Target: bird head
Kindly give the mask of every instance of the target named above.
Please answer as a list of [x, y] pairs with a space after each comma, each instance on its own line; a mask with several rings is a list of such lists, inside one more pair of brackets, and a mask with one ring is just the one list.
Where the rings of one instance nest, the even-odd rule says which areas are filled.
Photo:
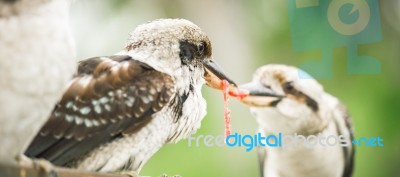
[[221, 80], [226, 79], [230, 84], [235, 85], [234, 82], [225, 75], [222, 70], [212, 59], [212, 48], [211, 43], [208, 37], [198, 26], [187, 20], [181, 19], [160, 19], [139, 26], [132, 32], [124, 51], [120, 54], [127, 54], [138, 60], [148, 64], [157, 70], [168, 74], [174, 77], [177, 87], [187, 88], [188, 84], [197, 87], [202, 86], [206, 80], [208, 85], [213, 88], [222, 89]]
[[326, 108], [328, 105], [327, 100], [327, 95], [324, 91], [322, 86], [314, 79], [299, 78], [300, 73], [307, 74], [297, 68], [285, 65], [271, 64], [259, 68], [254, 74], [252, 82], [238, 86], [249, 91], [250, 95], [240, 100], [251, 107], [251, 113], [256, 117], [261, 129], [271, 133], [276, 133], [280, 132], [290, 134], [294, 133], [307, 134], [313, 133], [322, 129], [326, 126]]

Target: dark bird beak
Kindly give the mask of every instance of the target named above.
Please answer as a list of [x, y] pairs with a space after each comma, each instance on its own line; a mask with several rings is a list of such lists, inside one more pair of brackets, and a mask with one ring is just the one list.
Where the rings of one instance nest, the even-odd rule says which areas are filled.
[[205, 70], [204, 78], [207, 82], [207, 85], [213, 88], [217, 89], [222, 90], [222, 80], [226, 80], [229, 84], [234, 86], [234, 87], [238, 86], [234, 83], [234, 81], [227, 77], [224, 73], [221, 67], [217, 65], [214, 61], [210, 60], [204, 60], [203, 63]]
[[247, 83], [239, 86], [239, 89], [246, 90], [249, 92], [249, 95], [241, 99], [240, 101], [250, 106], [259, 107], [271, 107], [276, 105], [284, 96], [282, 95], [277, 94], [271, 90], [271, 89], [264, 86], [261, 83], [254, 81], [253, 82]]

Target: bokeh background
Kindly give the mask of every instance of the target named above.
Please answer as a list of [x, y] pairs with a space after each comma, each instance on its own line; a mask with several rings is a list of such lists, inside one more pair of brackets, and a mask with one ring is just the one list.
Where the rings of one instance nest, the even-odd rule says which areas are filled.
[[[115, 1], [81, 0], [75, 2], [72, 8], [71, 24], [76, 43], [78, 60], [94, 56], [111, 55], [122, 49], [128, 37], [128, 33], [138, 25], [158, 18], [184, 18], [192, 21], [202, 28], [211, 38], [213, 46], [213, 57], [225, 70], [228, 75], [239, 83], [244, 83], [250, 80], [255, 69], [262, 65], [273, 63], [280, 63], [298, 66], [307, 61], [313, 61], [321, 59], [321, 50], [304, 51], [300, 52], [293, 50], [287, 0], [257, 0], [245, 1], [223, 0], [148, 0], [121, 0]], [[378, 58], [381, 63], [381, 72], [377, 74], [352, 75], [347, 73], [347, 47], [338, 47], [333, 49], [333, 75], [331, 79], [318, 80], [324, 85], [325, 90], [342, 100], [348, 107], [352, 116], [357, 137], [381, 136], [384, 140], [384, 147], [360, 147], [356, 148], [355, 177], [395, 177], [400, 176], [400, 33], [400, 1], [379, 0], [382, 35], [382, 40], [371, 44], [359, 45], [359, 54]], [[170, 175], [179, 174], [186, 177], [220, 176], [240, 177], [245, 176], [254, 177], [259, 176], [257, 156], [255, 151], [246, 152], [244, 148], [216, 147], [207, 147], [202, 144], [198, 147], [189, 147], [187, 140], [183, 140], [177, 144], [168, 145], [161, 149], [145, 166], [140, 174], [151, 176], [158, 176], [163, 173]], [[201, 127], [194, 136], [202, 134], [223, 135], [224, 129], [222, 93], [204, 86], [203, 92], [208, 104], [208, 114], [204, 119]], [[232, 99], [230, 103], [232, 119], [232, 130], [243, 134], [247, 133], [252, 134], [256, 132], [257, 125], [246, 107]]]

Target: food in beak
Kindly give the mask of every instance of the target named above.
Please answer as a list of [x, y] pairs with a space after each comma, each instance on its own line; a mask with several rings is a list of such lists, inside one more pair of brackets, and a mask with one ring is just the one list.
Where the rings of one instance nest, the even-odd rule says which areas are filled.
[[224, 105], [224, 113], [225, 131], [225, 135], [226, 137], [230, 135], [231, 131], [230, 118], [230, 111], [228, 107], [229, 96], [238, 97], [236, 98], [242, 99], [249, 95], [248, 91], [244, 89], [239, 89], [235, 83], [225, 75], [223, 71], [216, 63], [211, 60], [206, 60], [203, 62], [205, 69], [204, 78], [206, 81], [208, 86], [212, 87], [213, 88], [218, 89], [223, 91]]
[[230, 113], [231, 112], [229, 108], [228, 107], [229, 100], [229, 96], [236, 97], [240, 99], [242, 99], [249, 95], [249, 92], [246, 90], [238, 88], [235, 86], [230, 86], [230, 85], [227, 80], [222, 80], [220, 85], [223, 91], [224, 105], [224, 112], [225, 130], [225, 137], [229, 136], [231, 134]]
[[243, 103], [249, 106], [260, 107], [270, 107], [276, 105], [275, 103], [277, 103], [285, 96], [277, 94], [270, 89], [265, 87], [258, 82], [249, 82], [251, 83], [244, 84], [239, 86], [239, 89], [232, 90], [236, 92], [242, 91], [247, 92], [247, 95], [243, 95], [239, 100]]
[[230, 112], [231, 112], [229, 108], [228, 109], [229, 95], [229, 85], [227, 81], [225, 80], [224, 79], [221, 83], [222, 89], [223, 89], [224, 107], [224, 112], [225, 130], [225, 137], [228, 137], [230, 135], [231, 131], [230, 116]]
[[206, 81], [208, 86], [209, 86], [216, 89], [222, 90], [222, 80], [226, 80], [230, 85], [232, 85], [236, 86], [236, 84], [229, 78], [225, 75], [221, 67], [211, 60], [206, 60], [203, 62], [205, 69], [204, 78]]
[[233, 97], [239, 98], [241, 100], [250, 95], [250, 92], [248, 90], [240, 88], [235, 87], [231, 87], [231, 89], [229, 89], [229, 95]]

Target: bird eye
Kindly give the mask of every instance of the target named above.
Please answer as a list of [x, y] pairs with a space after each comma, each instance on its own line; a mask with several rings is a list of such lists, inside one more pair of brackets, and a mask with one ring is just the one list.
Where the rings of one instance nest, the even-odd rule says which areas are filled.
[[199, 44], [198, 49], [199, 53], [202, 54], [203, 54], [205, 47], [205, 46], [204, 42], [203, 42]]
[[289, 93], [294, 91], [295, 90], [294, 87], [293, 82], [286, 82], [285, 84], [284, 82], [283, 88], [285, 92], [289, 92]]

